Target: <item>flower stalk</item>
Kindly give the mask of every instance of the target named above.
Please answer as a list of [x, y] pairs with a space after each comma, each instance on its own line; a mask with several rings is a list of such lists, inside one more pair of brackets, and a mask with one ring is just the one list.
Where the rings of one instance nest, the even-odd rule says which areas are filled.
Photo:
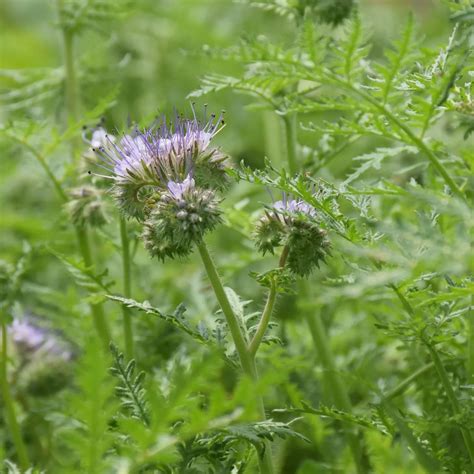
[[[276, 300], [277, 292], [276, 282], [272, 281], [270, 289], [265, 306], [261, 318], [254, 336], [249, 346], [249, 350], [252, 356], [255, 357], [261, 342], [267, 329], [271, 316], [273, 312], [274, 305]], [[285, 246], [281, 255], [279, 263], [279, 267], [282, 268], [285, 266], [286, 262], [289, 252], [289, 247]]]
[[[100, 303], [91, 303], [90, 308], [95, 328], [98, 335], [103, 345], [105, 350], [107, 350], [111, 339], [110, 331], [105, 316], [103, 305]], [[86, 227], [76, 226], [76, 233], [78, 245], [85, 267], [93, 267], [93, 261], [89, 238]]]
[[[214, 263], [205, 243], [202, 240], [197, 246], [206, 272], [219, 304], [223, 312], [238, 354], [241, 365], [245, 374], [255, 382], [259, 381], [255, 360], [255, 354], [252, 354], [245, 340], [240, 327], [239, 322], [233, 311]], [[273, 463], [271, 455], [271, 449], [267, 440], [265, 451], [259, 458], [260, 473], [265, 474], [271, 474], [274, 472]], [[256, 402], [261, 422], [266, 419], [264, 404], [260, 395], [256, 394]]]
[[[130, 243], [127, 226], [127, 223], [124, 217], [120, 217], [120, 232], [121, 238], [122, 260], [123, 284], [123, 291], [125, 298], [130, 298], [131, 294], [131, 268], [130, 247]], [[125, 352], [128, 359], [130, 360], [134, 358], [134, 347], [133, 330], [130, 309], [123, 305], [122, 304], [123, 316], [123, 325], [125, 348]]]

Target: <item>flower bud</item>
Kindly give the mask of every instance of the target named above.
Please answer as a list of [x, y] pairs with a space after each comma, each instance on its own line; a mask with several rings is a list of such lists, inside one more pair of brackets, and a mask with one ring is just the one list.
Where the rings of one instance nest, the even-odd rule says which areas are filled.
[[289, 199], [285, 198], [281, 201], [275, 202], [273, 205], [257, 223], [255, 237], [258, 249], [264, 254], [268, 252], [274, 254], [275, 248], [284, 246], [288, 247], [287, 267], [295, 274], [306, 277], [315, 267], [319, 267], [320, 261], [324, 261], [330, 249], [330, 243], [326, 235], [326, 231], [320, 227], [316, 211], [312, 206], [300, 200]]
[[161, 194], [160, 198], [155, 204], [144, 223], [143, 238], [145, 245], [151, 256], [155, 256], [161, 260], [187, 255], [192, 251], [194, 243], [201, 241], [205, 233], [213, 229], [221, 220], [221, 212], [218, 206], [218, 201], [213, 191], [196, 187], [194, 179], [188, 176], [182, 183], [169, 181], [166, 191]]
[[104, 208], [105, 204], [102, 198], [101, 191], [93, 186], [82, 186], [72, 189], [70, 192], [71, 200], [65, 205], [68, 213], [72, 221], [75, 225], [83, 226], [87, 224], [98, 227], [106, 223], [107, 219]]

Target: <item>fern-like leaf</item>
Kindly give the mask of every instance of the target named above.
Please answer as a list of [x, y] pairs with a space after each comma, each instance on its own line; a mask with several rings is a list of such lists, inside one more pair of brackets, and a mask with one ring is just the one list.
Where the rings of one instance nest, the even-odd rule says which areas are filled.
[[113, 343], [110, 343], [110, 349], [113, 356], [114, 364], [110, 369], [110, 372], [117, 377], [120, 382], [116, 389], [118, 395], [121, 401], [123, 409], [130, 413], [132, 417], [142, 421], [145, 425], [149, 425], [150, 421], [146, 399], [145, 390], [142, 383], [146, 374], [142, 371], [135, 375], [135, 369], [136, 365], [135, 360], [131, 360], [126, 364], [124, 360], [124, 356]]

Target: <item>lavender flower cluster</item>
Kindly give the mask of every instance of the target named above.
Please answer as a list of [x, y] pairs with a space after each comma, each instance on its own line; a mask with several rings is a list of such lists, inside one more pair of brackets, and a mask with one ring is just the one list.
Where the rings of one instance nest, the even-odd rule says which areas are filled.
[[193, 107], [193, 118], [189, 119], [176, 115], [173, 124], [168, 124], [164, 118], [143, 130], [135, 129], [133, 133], [118, 139], [100, 128], [92, 134], [91, 144], [102, 160], [102, 167], [108, 171], [107, 178], [113, 180], [113, 193], [119, 207], [125, 215], [143, 223], [143, 240], [151, 255], [162, 259], [188, 255], [192, 249], [192, 244], [197, 242], [220, 221], [218, 192], [226, 188], [228, 182], [226, 170], [229, 166], [228, 157], [211, 144], [212, 140], [225, 126], [221, 116], [212, 115], [202, 122], [198, 120]]

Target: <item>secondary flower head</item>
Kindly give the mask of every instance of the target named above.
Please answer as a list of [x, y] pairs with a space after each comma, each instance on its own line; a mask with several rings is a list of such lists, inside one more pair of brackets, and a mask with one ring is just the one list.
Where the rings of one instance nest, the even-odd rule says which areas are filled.
[[73, 355], [68, 346], [50, 331], [39, 326], [30, 318], [25, 317], [21, 319], [14, 319], [9, 329], [10, 337], [23, 358], [37, 358], [38, 354], [53, 356], [68, 361], [72, 359]]
[[14, 319], [9, 328], [9, 333], [15, 349], [14, 354], [20, 359], [15, 377], [18, 389], [36, 396], [46, 396], [51, 395], [64, 387], [69, 381], [72, 375], [72, 369], [71, 362], [74, 357], [71, 347], [56, 334], [38, 325], [35, 319], [28, 317], [20, 319]]
[[102, 197], [102, 191], [94, 186], [87, 185], [71, 189], [70, 194], [70, 199], [65, 205], [66, 211], [74, 224], [82, 227], [87, 224], [95, 227], [99, 227], [107, 223], [107, 218], [105, 208], [105, 203]]
[[199, 187], [221, 191], [227, 184], [226, 168], [228, 167], [228, 157], [215, 147], [211, 146], [212, 139], [225, 126], [221, 116], [212, 115], [201, 122], [194, 113], [192, 120], [176, 115], [173, 122], [168, 123], [165, 117], [143, 130], [136, 128], [132, 134], [125, 135], [119, 140], [107, 136], [108, 141], [106, 146], [101, 145], [96, 149], [105, 161], [104, 166], [110, 173], [109, 177], [114, 181], [115, 194], [122, 210], [130, 216], [143, 219], [147, 198], [156, 193], [166, 190], [169, 182], [182, 182], [190, 175]]
[[187, 256], [192, 250], [194, 244], [202, 240], [205, 233], [213, 229], [221, 220], [218, 200], [214, 191], [201, 188], [196, 185], [195, 180], [188, 175], [182, 182], [168, 181], [167, 190], [161, 194], [160, 198], [151, 211], [144, 223], [143, 238], [145, 245], [151, 256], [155, 256], [162, 260], [179, 256]]
[[256, 227], [255, 236], [258, 248], [264, 255], [267, 251], [273, 254], [276, 247], [287, 246], [288, 252], [287, 265], [292, 272], [301, 276], [306, 276], [323, 261], [329, 252], [330, 244], [326, 235], [326, 231], [321, 228], [317, 213], [313, 206], [299, 199], [292, 199], [285, 195], [282, 200], [277, 201], [265, 211], [264, 215], [259, 220]]

